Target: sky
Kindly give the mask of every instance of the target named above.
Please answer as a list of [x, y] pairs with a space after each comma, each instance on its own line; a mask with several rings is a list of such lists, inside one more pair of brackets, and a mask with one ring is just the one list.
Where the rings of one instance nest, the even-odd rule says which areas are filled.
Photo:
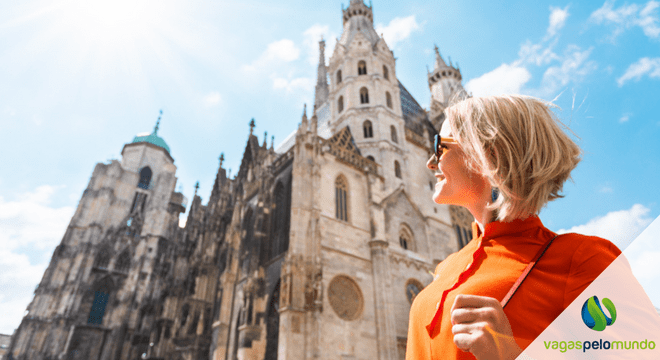
[[[177, 168], [177, 189], [192, 199], [196, 181], [204, 204], [208, 199], [222, 152], [225, 156], [224, 167], [236, 175], [248, 136], [250, 118], [254, 118], [259, 139], [275, 137], [275, 146], [298, 126], [305, 103], [313, 104], [320, 38], [326, 39], [326, 62], [342, 30], [341, 1], [311, 2], [307, 1], [105, 0], [25, 0], [0, 3], [0, 251], [0, 333], [10, 334], [17, 327], [55, 247], [59, 244], [96, 163], [121, 158], [122, 147], [138, 133], [152, 131], [160, 110], [164, 111], [158, 134], [168, 143]], [[660, 215], [660, 155], [660, 101], [660, 3], [656, 1], [429, 1], [373, 1], [374, 25], [396, 56], [396, 75], [423, 107], [428, 109], [430, 96], [425, 72], [434, 64], [434, 43], [445, 59], [460, 67], [465, 88], [475, 96], [520, 92], [555, 102], [557, 115], [585, 154], [564, 190], [565, 198], [553, 201], [539, 214], [545, 225], [556, 232], [574, 231], [601, 236], [622, 244], [630, 241]], [[660, 268], [649, 254], [631, 260], [633, 271], [644, 271], [645, 282], [660, 285]], [[651, 300], [660, 308], [660, 294]]]

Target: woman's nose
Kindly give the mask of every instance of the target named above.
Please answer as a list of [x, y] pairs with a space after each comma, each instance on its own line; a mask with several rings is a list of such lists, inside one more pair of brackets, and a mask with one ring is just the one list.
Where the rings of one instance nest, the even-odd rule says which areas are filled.
[[438, 163], [437, 159], [435, 155], [432, 155], [428, 161], [426, 165], [427, 165], [427, 168], [434, 171], [438, 169]]

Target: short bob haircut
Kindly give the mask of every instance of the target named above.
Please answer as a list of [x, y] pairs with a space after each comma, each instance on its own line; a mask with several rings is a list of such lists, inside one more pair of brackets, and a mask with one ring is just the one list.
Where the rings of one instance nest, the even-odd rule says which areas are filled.
[[483, 174], [493, 186], [499, 189], [499, 195], [496, 201], [488, 206], [495, 211], [498, 220], [510, 221], [519, 218], [524, 218], [538, 213], [547, 202], [562, 197], [560, 193], [566, 180], [570, 178], [570, 173], [580, 161], [581, 150], [564, 132], [551, 110], [555, 105], [536, 98], [518, 95], [507, 95], [465, 99], [447, 108], [445, 114], [452, 134], [467, 156], [468, 167], [475, 172]]

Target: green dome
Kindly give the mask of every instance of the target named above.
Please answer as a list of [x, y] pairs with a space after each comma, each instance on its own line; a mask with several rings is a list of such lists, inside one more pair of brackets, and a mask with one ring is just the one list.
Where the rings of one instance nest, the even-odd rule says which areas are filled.
[[139, 134], [135, 137], [131, 143], [135, 143], [146, 142], [158, 146], [162, 148], [168, 152], [168, 154], [170, 153], [170, 149], [169, 147], [163, 139], [156, 135], [155, 131], [154, 133], [148, 134], [145, 133]]

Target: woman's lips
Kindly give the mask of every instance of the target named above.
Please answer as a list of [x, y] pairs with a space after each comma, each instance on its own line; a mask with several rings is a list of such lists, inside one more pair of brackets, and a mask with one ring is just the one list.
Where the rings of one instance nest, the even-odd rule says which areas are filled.
[[444, 180], [445, 178], [445, 176], [441, 173], [435, 173], [435, 177], [439, 180], [437, 181], [440, 182]]

